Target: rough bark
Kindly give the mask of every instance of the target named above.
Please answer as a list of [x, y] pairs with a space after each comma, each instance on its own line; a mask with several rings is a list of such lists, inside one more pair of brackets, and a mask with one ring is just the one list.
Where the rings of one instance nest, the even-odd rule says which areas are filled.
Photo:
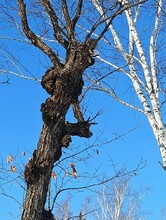
[[[71, 104], [75, 103], [81, 93], [83, 84], [82, 74], [84, 70], [94, 63], [89, 54], [89, 48], [85, 45], [81, 45], [77, 44], [77, 47], [72, 49], [69, 54], [68, 61], [62, 68], [57, 70], [54, 66], [44, 74], [41, 85], [51, 95], [41, 106], [42, 115], [44, 123], [37, 148], [34, 152], [32, 157], [26, 166], [25, 173], [25, 180], [27, 184], [27, 191], [22, 218], [22, 220], [45, 220], [44, 213], [45, 213], [44, 206], [46, 201], [47, 193], [53, 166], [55, 162], [61, 157], [62, 151], [62, 146], [68, 147], [72, 135], [77, 135], [81, 137], [89, 137], [93, 134], [89, 131], [90, 123], [82, 118], [82, 120], [75, 123], [65, 122], [65, 116]], [[80, 115], [80, 109], [75, 109], [75, 115]], [[87, 58], [90, 57], [90, 62]]]
[[[68, 41], [63, 38], [63, 32], [58, 23], [58, 18], [52, 8], [49, 1], [41, 1], [41, 3], [47, 12], [51, 19], [54, 31], [54, 35], [57, 40], [66, 50], [66, 61], [64, 64], [60, 63], [58, 55], [52, 51], [52, 49], [45, 44], [30, 28], [28, 22], [26, 12], [26, 6], [23, 0], [18, 0], [18, 4], [19, 8], [23, 31], [32, 44], [37, 47], [49, 57], [53, 65], [50, 69], [48, 69], [42, 79], [41, 84], [50, 96], [45, 102], [41, 104], [41, 111], [44, 124], [42, 129], [37, 148], [34, 152], [33, 156], [27, 164], [24, 173], [27, 186], [27, 190], [22, 217], [22, 220], [45, 220], [49, 218], [52, 219], [51, 210], [47, 211], [44, 208], [47, 196], [47, 193], [53, 167], [54, 163], [61, 157], [62, 151], [62, 147], [68, 147], [70, 143], [72, 134], [82, 137], [90, 137], [92, 134], [89, 129], [91, 124], [89, 121], [85, 121], [80, 110], [79, 105], [78, 98], [82, 91], [83, 83], [82, 75], [85, 69], [94, 64], [94, 60], [92, 57], [92, 52], [96, 46], [97, 41], [87, 38], [85, 42], [81, 43], [74, 39], [74, 29], [76, 22], [79, 18], [82, 5], [82, 1], [78, 1], [78, 8], [76, 16], [73, 21], [69, 17], [67, 9], [67, 1], [62, 1], [63, 5], [63, 9], [67, 23]], [[74, 115], [78, 122], [76, 123], [65, 122], [65, 116], [71, 104], [74, 106]]]

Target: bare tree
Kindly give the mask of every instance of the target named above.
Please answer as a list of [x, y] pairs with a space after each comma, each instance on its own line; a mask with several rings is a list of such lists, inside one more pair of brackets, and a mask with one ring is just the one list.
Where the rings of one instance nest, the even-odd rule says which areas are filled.
[[70, 218], [71, 215], [72, 217], [71, 208], [71, 201], [70, 197], [67, 197], [64, 201], [60, 202], [62, 203], [58, 205], [57, 208], [56, 215], [56, 219], [62, 219], [66, 220]]
[[[150, 1], [143, 5], [139, 5], [133, 9], [129, 7], [131, 1], [127, 0], [122, 0], [120, 4], [127, 8], [124, 12], [119, 20], [119, 28], [112, 23], [109, 26], [109, 34], [103, 38], [103, 43], [107, 45], [106, 47], [108, 52], [108, 47], [110, 48], [110, 52], [108, 56], [104, 55], [99, 57], [105, 66], [110, 67], [109, 72], [99, 77], [93, 78], [88, 77], [93, 83], [92, 88], [105, 92], [122, 104], [131, 108], [145, 115], [151, 127], [158, 144], [162, 159], [162, 166], [166, 171], [166, 128], [164, 120], [164, 116], [165, 112], [164, 107], [166, 101], [165, 82], [165, 72], [164, 74], [165, 67], [163, 53], [165, 49], [165, 45], [163, 42], [165, 31], [162, 16], [165, 10], [165, 1], [162, 0]], [[109, 22], [109, 19], [105, 13], [107, 1], [91, 0], [100, 14], [104, 18]], [[109, 82], [109, 77], [113, 72], [117, 72], [115, 84], [112, 83], [113, 79]], [[125, 93], [129, 94], [129, 91], [135, 101], [126, 98]], [[128, 86], [126, 87], [120, 83], [120, 79], [124, 80]], [[121, 85], [121, 93], [117, 93], [118, 84]], [[121, 95], [124, 90], [123, 97]], [[114, 56], [111, 55], [112, 52]]]
[[96, 217], [93, 219], [104, 220], [108, 220], [106, 219], [115, 220], [127, 220], [146, 219], [147, 216], [148, 215], [141, 211], [141, 203], [146, 191], [141, 192], [137, 192], [129, 187], [129, 178], [125, 177], [120, 177], [122, 178], [117, 178], [110, 183], [106, 184], [103, 185], [103, 189], [102, 190], [97, 192], [97, 202], [96, 206], [95, 215]]

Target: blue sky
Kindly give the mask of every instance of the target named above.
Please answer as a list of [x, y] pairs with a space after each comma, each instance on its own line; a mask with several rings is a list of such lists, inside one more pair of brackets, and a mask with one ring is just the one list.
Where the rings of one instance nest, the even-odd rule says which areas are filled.
[[[118, 103], [107, 95], [103, 93], [95, 91], [90, 91], [86, 96], [84, 107], [88, 105], [88, 110], [85, 117], [93, 117], [98, 111], [102, 110], [102, 114], [94, 120], [99, 124], [92, 126], [93, 137], [87, 140], [85, 139], [73, 138], [73, 141], [69, 149], [64, 149], [64, 155], [74, 153], [78, 148], [83, 149], [94, 142], [99, 135], [103, 132], [98, 142], [100, 147], [96, 147], [90, 151], [83, 154], [90, 153], [94, 156], [87, 162], [82, 161], [78, 162], [77, 159], [74, 159], [78, 174], [81, 180], [86, 183], [87, 179], [80, 176], [84, 172], [89, 172], [90, 168], [92, 174], [95, 169], [101, 165], [101, 170], [103, 170], [108, 177], [112, 177], [114, 174], [111, 164], [110, 157], [116, 163], [119, 168], [125, 164], [128, 170], [132, 170], [140, 163], [141, 159], [146, 161], [146, 165], [143, 169], [139, 171], [137, 176], [131, 178], [131, 187], [137, 190], [147, 187], [149, 189], [143, 200], [142, 207], [143, 211], [151, 213], [147, 219], [150, 220], [161, 220], [161, 209], [166, 207], [165, 201], [166, 195], [165, 187], [166, 183], [166, 175], [158, 162], [161, 160], [157, 144], [149, 124], [144, 116]], [[22, 167], [28, 160], [37, 144], [42, 126], [42, 122], [40, 108], [41, 103], [46, 99], [47, 95], [38, 82], [22, 79], [12, 75], [8, 75], [11, 84], [6, 84], [0, 85], [0, 106], [1, 110], [0, 119], [0, 131], [1, 135], [0, 142], [0, 166], [4, 165], [4, 171], [0, 174], [0, 178], [4, 176], [7, 177], [9, 173], [11, 182], [7, 185], [5, 180], [0, 179], [1, 182], [0, 193], [4, 191], [10, 196], [17, 199], [22, 203], [24, 195], [18, 182], [22, 176], [20, 176]], [[4, 45], [6, 49], [10, 49], [25, 67], [39, 79], [45, 71], [45, 67], [50, 65], [47, 58], [31, 47], [11, 41], [0, 39], [0, 43]], [[10, 198], [0, 194], [1, 214], [1, 219], [5, 220], [12, 219], [20, 219], [21, 210], [19, 208], [19, 204]], [[11, 154], [15, 158], [11, 165], [16, 165], [16, 173], [12, 174], [8, 171], [9, 167], [6, 161], [7, 156]], [[105, 145], [101, 144], [107, 140], [112, 140], [117, 135], [125, 133], [136, 127], [137, 128], [123, 137], [119, 140], [111, 142]], [[86, 192], [81, 194], [80, 202], [84, 202], [84, 197], [90, 193]], [[72, 179], [70, 183], [73, 187], [77, 184], [77, 180]], [[16, 33], [4, 30], [8, 36]], [[20, 153], [26, 151], [26, 155], [24, 158]], [[72, 114], [70, 111], [68, 118], [72, 120]], [[4, 76], [0, 75], [0, 81], [4, 80]], [[127, 80], [123, 79], [124, 85], [128, 84]], [[99, 155], [94, 153], [97, 148], [99, 151]], [[63, 193], [61, 198], [64, 198], [68, 195]], [[69, 166], [70, 159], [64, 166]], [[78, 203], [78, 194], [76, 192], [75, 195]], [[76, 204], [76, 199], [73, 199], [74, 207]], [[24, 68], [20, 67], [22, 71], [27, 73]], [[59, 176], [63, 177], [63, 173], [59, 173]], [[56, 167], [55, 172], [60, 172]], [[2, 57], [1, 62], [5, 61]], [[13, 70], [17, 70], [13, 66]]]

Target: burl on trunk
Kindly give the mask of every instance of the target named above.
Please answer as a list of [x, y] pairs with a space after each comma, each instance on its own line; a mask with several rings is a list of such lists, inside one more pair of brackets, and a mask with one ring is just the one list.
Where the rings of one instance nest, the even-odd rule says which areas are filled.
[[[71, 136], [75, 135], [88, 138], [92, 135], [89, 129], [91, 124], [89, 121], [85, 121], [79, 106], [78, 98], [82, 91], [83, 83], [82, 75], [85, 69], [94, 64], [94, 60], [91, 56], [91, 52], [96, 45], [91, 44], [87, 42], [82, 44], [75, 41], [75, 42], [68, 47], [68, 52], [66, 62], [58, 67], [54, 66], [47, 70], [42, 79], [41, 83], [44, 89], [48, 92], [50, 96], [41, 106], [42, 116], [44, 123], [38, 144], [37, 149], [34, 151], [33, 156], [27, 164], [25, 170], [25, 180], [27, 184], [27, 191], [22, 218], [22, 220], [39, 220], [54, 219], [50, 209], [50, 211], [45, 211], [44, 206], [46, 201], [49, 184], [54, 163], [61, 157], [62, 151], [62, 147], [68, 147], [71, 140]], [[71, 105], [73, 105], [73, 109], [74, 115], [78, 122], [76, 123], [65, 122], [65, 116], [68, 110]]]

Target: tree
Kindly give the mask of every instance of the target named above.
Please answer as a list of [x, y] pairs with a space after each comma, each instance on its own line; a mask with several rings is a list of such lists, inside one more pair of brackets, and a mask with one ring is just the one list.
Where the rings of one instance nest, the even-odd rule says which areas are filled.
[[[136, 4], [132, 4], [129, 6], [114, 4], [108, 8], [107, 13], [109, 20], [100, 16], [95, 12], [90, 2], [83, 2], [83, 0], [75, 1], [69, 3], [65, 0], [53, 2], [46, 0], [42, 0], [39, 2], [27, 2], [27, 6], [23, 0], [18, 0], [18, 6], [6, 0], [6, 8], [5, 14], [9, 19], [12, 25], [16, 26], [29, 44], [33, 45], [42, 51], [49, 59], [51, 67], [46, 71], [41, 81], [41, 85], [45, 89], [49, 96], [41, 106], [42, 117], [44, 122], [37, 147], [32, 157], [26, 165], [24, 173], [25, 181], [27, 185], [26, 195], [22, 217], [22, 220], [31, 220], [54, 219], [54, 217], [50, 210], [45, 210], [45, 205], [54, 163], [59, 160], [62, 154], [62, 147], [68, 147], [71, 140], [71, 136], [76, 136], [88, 138], [92, 135], [90, 127], [93, 123], [91, 119], [85, 120], [79, 105], [79, 96], [81, 95], [84, 82], [82, 77], [84, 71], [95, 63], [94, 55], [95, 56], [94, 50], [101, 39], [107, 31], [110, 25], [116, 17], [130, 7], [143, 3], [144, 1], [140, 1]], [[79, 34], [80, 30], [78, 26], [80, 22], [85, 23], [89, 21], [90, 32], [87, 34]], [[77, 121], [76, 123], [70, 123], [65, 120], [66, 115], [71, 105], [73, 108], [74, 116]], [[53, 35], [55, 45], [56, 43], [56, 49], [49, 40], [47, 43], [47, 37]], [[22, 30], [16, 21], [18, 18], [18, 8], [21, 21]], [[96, 31], [100, 34], [96, 38], [92, 38], [92, 34]], [[74, 164], [70, 166], [75, 172]], [[9, 13], [11, 9], [13, 13]], [[62, 59], [60, 54], [62, 54]]]
[[[146, 219], [146, 214], [141, 212], [141, 203], [143, 198], [145, 194], [145, 190], [144, 192], [137, 192], [130, 188], [129, 183], [129, 178], [125, 177], [121, 177], [116, 179], [111, 182], [111, 184], [107, 184], [103, 185], [103, 189], [101, 191], [97, 192], [97, 203], [95, 213], [96, 219], [100, 219], [105, 220], [109, 219], [112, 220], [122, 220], [120, 219], [127, 220]], [[98, 204], [99, 206], [101, 208], [98, 208]]]
[[[124, 14], [118, 23], [123, 23], [123, 29], [116, 27], [111, 23], [109, 27], [110, 35], [104, 37], [102, 42], [110, 48], [110, 52], [107, 57], [106, 54], [99, 58], [104, 64], [110, 67], [108, 73], [106, 73], [100, 77], [93, 78], [89, 78], [92, 82], [92, 88], [105, 92], [122, 104], [131, 108], [145, 115], [151, 127], [159, 147], [162, 159], [162, 166], [166, 171], [166, 124], [164, 121], [164, 105], [166, 100], [165, 85], [165, 75], [164, 71], [165, 67], [163, 53], [165, 46], [163, 43], [164, 26], [163, 19], [165, 8], [164, 1], [160, 0], [155, 1], [149, 1], [142, 7], [139, 5], [133, 9], [129, 7], [129, 8], [125, 10]], [[104, 13], [106, 9], [104, 3], [107, 4], [105, 0], [103, 4], [97, 0], [91, 0], [100, 14], [104, 18], [106, 18], [109, 23], [109, 19]], [[124, 91], [120, 82], [121, 92], [118, 94], [116, 90], [120, 79], [127, 79], [127, 89], [124, 85]], [[118, 72], [114, 84], [109, 80], [109, 76], [114, 72]], [[133, 96], [133, 100], [128, 100], [124, 94], [129, 92]], [[126, 6], [131, 2], [125, 0], [121, 3]], [[112, 57], [111, 53], [116, 54], [116, 58]], [[121, 95], [123, 92], [123, 98]]]

